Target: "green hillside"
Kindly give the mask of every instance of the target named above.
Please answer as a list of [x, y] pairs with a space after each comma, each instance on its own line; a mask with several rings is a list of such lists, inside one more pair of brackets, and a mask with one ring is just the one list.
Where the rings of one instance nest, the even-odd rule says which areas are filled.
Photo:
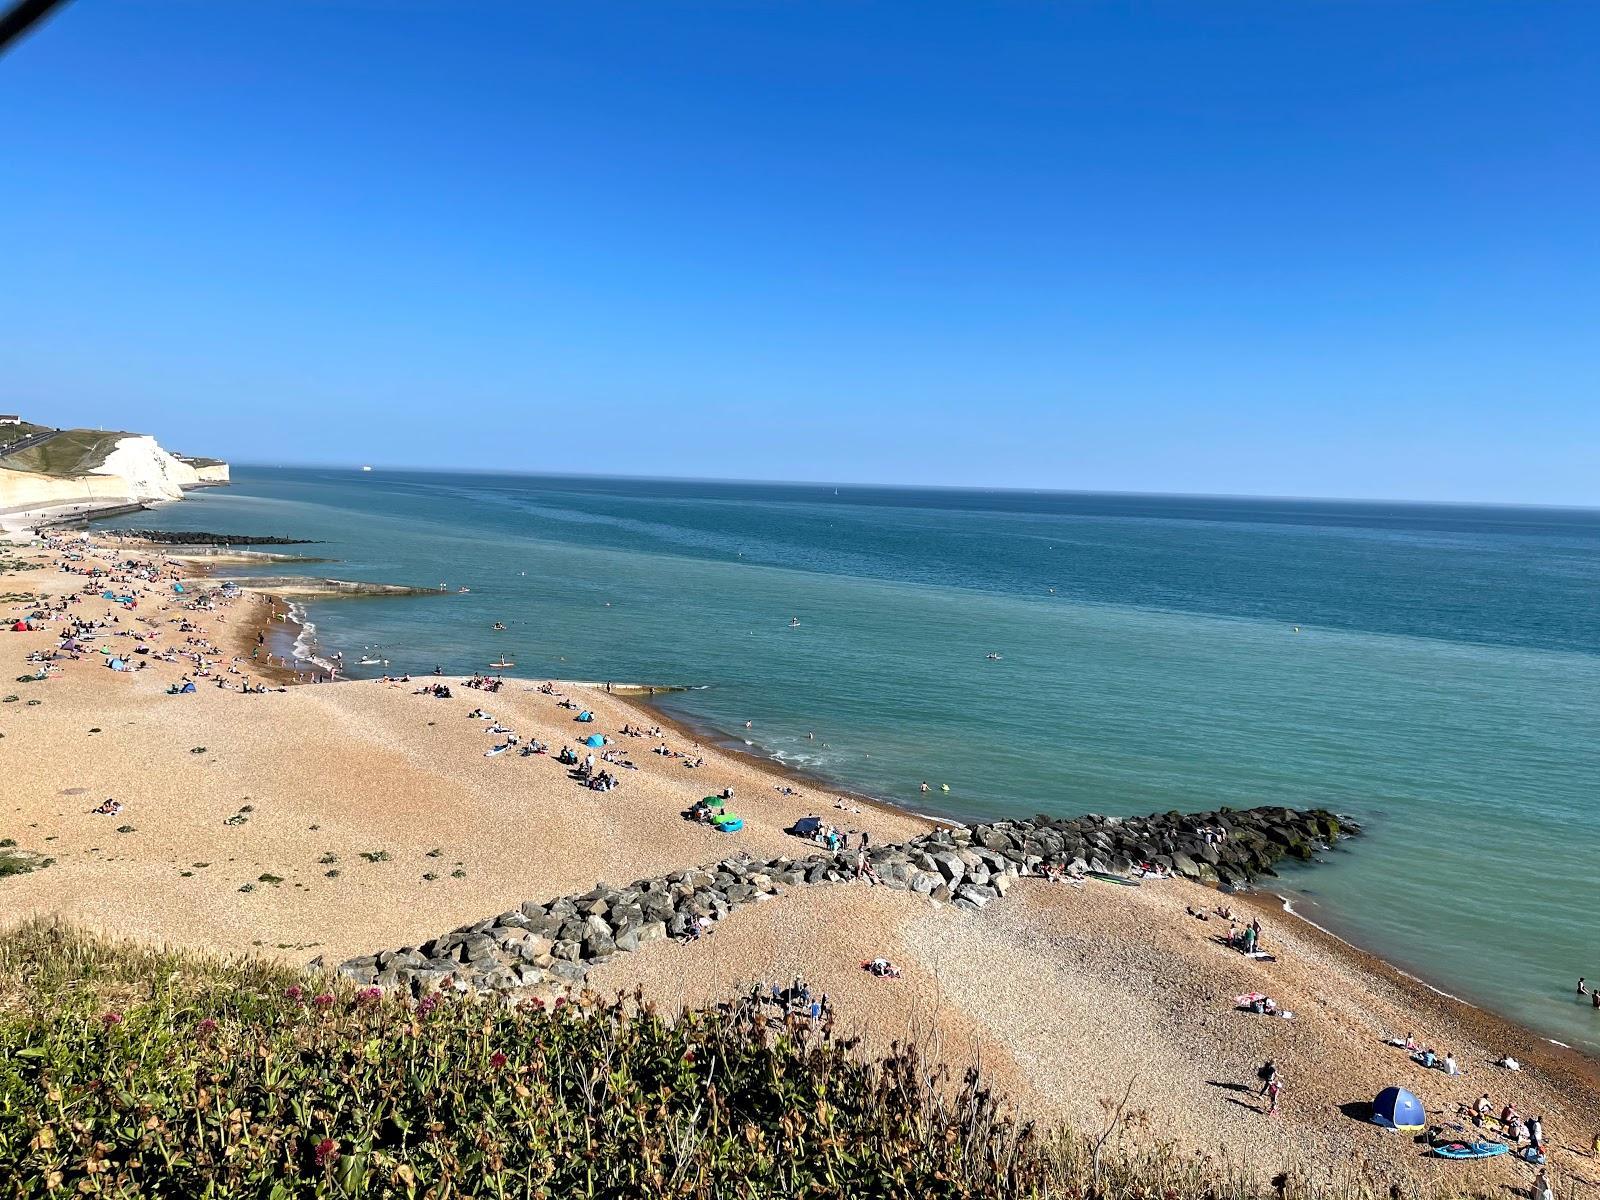
[[0, 455], [0, 468], [40, 473], [53, 476], [71, 476], [87, 474], [101, 465], [115, 448], [118, 439], [132, 435], [125, 432], [73, 429], [53, 433], [38, 442], [17, 451]]
[[[624, 999], [592, 1007], [486, 1004], [453, 995], [397, 999], [326, 982], [260, 961], [232, 962], [105, 941], [37, 923], [0, 936], [0, 1195], [12, 1200], [83, 1195], [232, 1198], [423, 1197], [879, 1197], [1136, 1197], [1166, 1200], [1251, 1200], [1256, 1190], [1210, 1158], [1120, 1150], [1111, 1135], [1043, 1134], [1014, 1122], [973, 1078], [951, 1080], [926, 1069], [913, 1048], [870, 1060], [848, 1041], [782, 1021], [752, 998], [669, 1021]], [[1276, 1200], [1298, 1200], [1304, 1189], [1292, 1186]]]

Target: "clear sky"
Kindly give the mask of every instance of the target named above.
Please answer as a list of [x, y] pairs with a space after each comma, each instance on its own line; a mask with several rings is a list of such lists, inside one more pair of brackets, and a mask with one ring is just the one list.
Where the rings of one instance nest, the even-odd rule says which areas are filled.
[[0, 60], [0, 406], [52, 424], [136, 426], [183, 450], [257, 462], [360, 462], [634, 474], [1600, 504], [1600, 4], [1537, 2], [1166, 3], [573, 0], [79, 0]]

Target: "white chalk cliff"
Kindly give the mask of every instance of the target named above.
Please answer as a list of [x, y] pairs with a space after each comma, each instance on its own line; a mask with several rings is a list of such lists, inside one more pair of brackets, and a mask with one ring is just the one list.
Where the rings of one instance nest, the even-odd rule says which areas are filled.
[[83, 503], [102, 505], [180, 500], [185, 489], [205, 484], [228, 482], [228, 464], [209, 460], [188, 461], [166, 451], [149, 435], [119, 435], [101, 463], [83, 474], [57, 475], [36, 471], [0, 468], [0, 509], [38, 508]]

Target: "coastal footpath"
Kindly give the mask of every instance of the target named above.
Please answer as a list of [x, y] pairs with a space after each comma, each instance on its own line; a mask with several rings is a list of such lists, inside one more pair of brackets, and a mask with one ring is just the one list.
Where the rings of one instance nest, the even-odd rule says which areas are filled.
[[[1103, 1100], [1124, 1105], [1119, 1144], [1174, 1146], [1183, 1155], [1212, 1157], [1218, 1177], [1245, 1176], [1264, 1187], [1279, 1171], [1293, 1171], [1298, 1186], [1344, 1187], [1354, 1175], [1381, 1196], [1393, 1182], [1407, 1193], [1526, 1189], [1532, 1169], [1509, 1158], [1448, 1163], [1362, 1114], [1380, 1089], [1405, 1086], [1426, 1104], [1430, 1121], [1459, 1121], [1458, 1106], [1489, 1094], [1543, 1117], [1560, 1194], [1594, 1194], [1588, 1149], [1600, 1098], [1592, 1061], [1443, 995], [1284, 912], [1270, 892], [1220, 894], [1206, 872], [1238, 882], [1285, 858], [1313, 857], [1343, 832], [1325, 815], [1277, 808], [1117, 821], [1109, 817], [1009, 821], [969, 831], [784, 776], [757, 760], [701, 743], [635, 700], [602, 688], [507, 679], [502, 685], [449, 676], [279, 687], [255, 657], [276, 626], [270, 597], [196, 577], [161, 549], [74, 536], [32, 540], [0, 555], [0, 913], [8, 925], [50, 921], [144, 944], [265, 960], [302, 974], [313, 958], [332, 965], [372, 955], [375, 979], [394, 969], [382, 1005], [420, 1004], [400, 969], [431, 970], [427, 961], [449, 959], [445, 996], [501, 1010], [507, 993], [472, 981], [477, 963], [542, 971], [537, 986], [563, 984], [563, 994], [639, 997], [665, 1014], [724, 1003], [799, 978], [817, 996], [826, 993], [836, 1035], [871, 1055], [911, 1043], [960, 1077], [969, 1066], [1024, 1120], [1104, 1127]], [[857, 848], [866, 834], [876, 881], [789, 831], [808, 814], [840, 828]], [[554, 752], [599, 735], [618, 787], [596, 792]], [[1134, 862], [1171, 866], [1173, 877], [1138, 880], [1051, 880], [1046, 866], [1082, 860], [1084, 868], [1126, 879]], [[688, 818], [697, 800], [731, 790], [744, 828], [732, 834]], [[1425, 1070], [1389, 1039], [1449, 1049], [1466, 1074]], [[1267, 1116], [1255, 1072], [1272, 1058], [1285, 1086], [1277, 1114]], [[1228, 923], [1260, 922], [1262, 958], [1227, 944]], [[425, 956], [420, 969], [374, 954], [383, 946], [447, 951]], [[1289, 1017], [1257, 1014], [1240, 997], [1266, 995]], [[672, 939], [690, 916], [710, 917], [698, 938]], [[489, 922], [487, 942], [440, 933]], [[451, 604], [441, 593], [382, 602]], [[1208, 842], [1201, 827], [1243, 824]], [[863, 964], [891, 962], [895, 975], [873, 974]], [[309, 993], [330, 975], [303, 974]]]

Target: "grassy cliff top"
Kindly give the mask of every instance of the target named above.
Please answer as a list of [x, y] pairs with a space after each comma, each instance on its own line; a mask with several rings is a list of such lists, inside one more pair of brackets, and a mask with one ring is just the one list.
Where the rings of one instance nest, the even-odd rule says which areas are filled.
[[121, 438], [139, 435], [121, 431], [74, 429], [50, 433], [34, 427], [37, 432], [46, 433], [41, 439], [0, 457], [0, 468], [66, 477], [87, 474], [104, 463]]

